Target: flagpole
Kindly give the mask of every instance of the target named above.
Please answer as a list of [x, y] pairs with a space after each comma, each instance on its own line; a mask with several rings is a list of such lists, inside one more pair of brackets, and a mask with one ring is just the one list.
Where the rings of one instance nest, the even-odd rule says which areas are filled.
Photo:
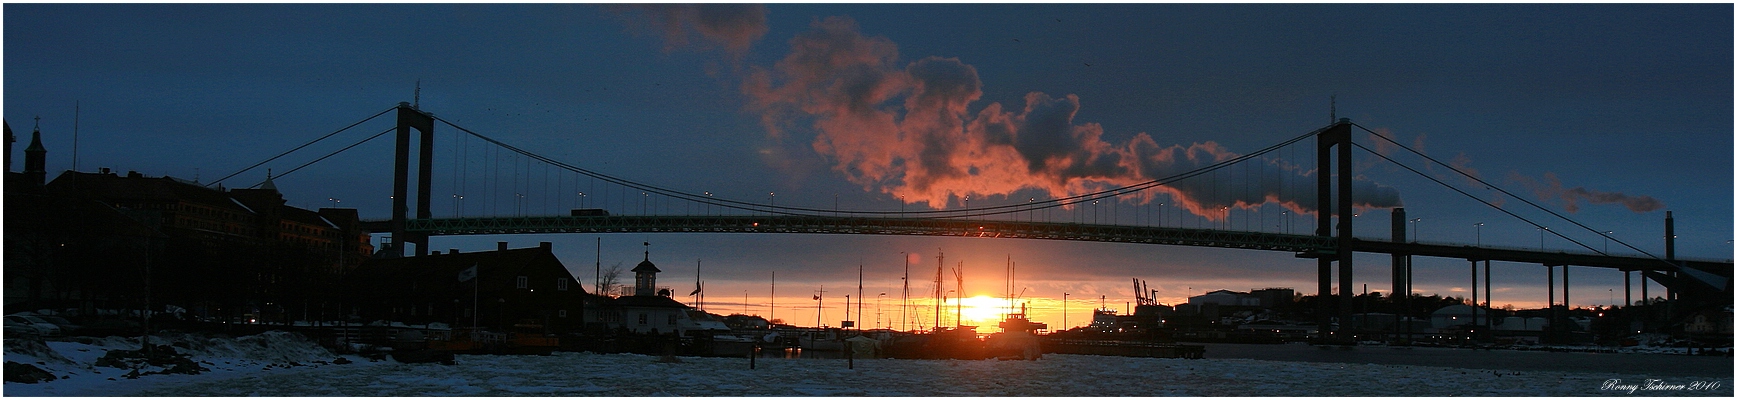
[[776, 299], [775, 271], [771, 271], [771, 293], [769, 306], [770, 310], [769, 327], [771, 326], [771, 321], [776, 320]]

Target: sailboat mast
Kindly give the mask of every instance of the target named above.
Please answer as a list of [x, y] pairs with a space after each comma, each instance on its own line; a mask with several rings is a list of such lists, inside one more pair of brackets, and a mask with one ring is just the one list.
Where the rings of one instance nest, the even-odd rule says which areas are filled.
[[901, 252], [905, 265], [904, 274], [902, 278], [903, 290], [901, 300], [901, 307], [900, 311], [901, 319], [901, 330], [905, 331], [909, 331], [909, 319], [907, 315], [909, 308], [909, 289], [910, 267], [910, 254]]
[[863, 266], [859, 261], [859, 275], [857, 301], [857, 323], [854, 324], [859, 331], [861, 330], [861, 325], [860, 320], [864, 319], [862, 312], [863, 294], [862, 296], [863, 288]]
[[935, 301], [934, 324], [931, 329], [938, 329], [940, 326], [940, 318], [942, 311], [942, 291], [943, 285], [942, 276], [944, 265], [944, 255], [938, 247], [937, 264], [937, 270], [935, 278]]
[[955, 327], [962, 326], [962, 300], [965, 293], [963, 290], [963, 276], [962, 274], [963, 262], [959, 261], [957, 266], [954, 270], [954, 274], [956, 278], [956, 288], [958, 295], [955, 297], [956, 309]]

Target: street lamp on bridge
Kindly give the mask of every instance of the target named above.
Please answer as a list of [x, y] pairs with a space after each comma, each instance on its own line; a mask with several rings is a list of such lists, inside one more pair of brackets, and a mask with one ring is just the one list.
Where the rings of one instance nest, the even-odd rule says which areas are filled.
[[1413, 239], [1413, 243], [1419, 242], [1418, 241], [1419, 234], [1418, 229], [1418, 224], [1423, 219], [1419, 218], [1414, 218], [1407, 221], [1413, 223], [1412, 231]]
[[1476, 234], [1477, 246], [1481, 248], [1481, 227], [1485, 225], [1485, 223], [1479, 222], [1474, 224]]
[[1550, 230], [1547, 226], [1541, 226], [1537, 228], [1540, 235], [1540, 251], [1544, 251], [1544, 246], [1545, 232]]

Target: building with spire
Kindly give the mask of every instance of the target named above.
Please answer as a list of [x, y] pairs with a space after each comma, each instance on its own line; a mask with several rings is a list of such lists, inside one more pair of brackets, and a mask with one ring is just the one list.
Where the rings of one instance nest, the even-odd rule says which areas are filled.
[[656, 280], [656, 274], [661, 272], [653, 263], [649, 261], [649, 243], [646, 243], [645, 259], [630, 271], [635, 274], [635, 296], [648, 296], [661, 295], [667, 297], [670, 295], [667, 288], [663, 293], [657, 293]]
[[38, 123], [33, 130], [31, 141], [25, 150], [25, 164], [23, 173], [25, 177], [25, 183], [30, 188], [39, 188], [44, 186], [46, 174], [46, 150], [41, 141], [41, 133], [39, 127], [40, 117], [37, 117]]
[[313, 210], [291, 207], [269, 181], [259, 189], [229, 189], [205, 186], [170, 177], [149, 177], [132, 170], [121, 176], [104, 167], [95, 172], [65, 171], [45, 184], [47, 151], [37, 127], [25, 152], [24, 173], [6, 173], [6, 312], [47, 308], [116, 309], [143, 306], [142, 283], [151, 282], [153, 304], [173, 304], [197, 315], [212, 317], [252, 315], [244, 319], [286, 321], [292, 317], [316, 317], [319, 309], [336, 311], [337, 285], [342, 275], [369, 257], [374, 249], [355, 209], [324, 208]]
[[641, 334], [690, 336], [709, 331], [729, 329], [724, 324], [702, 311], [693, 308], [671, 298], [672, 289], [656, 287], [656, 274], [661, 272], [649, 259], [649, 243], [645, 243], [647, 247], [644, 260], [631, 270], [635, 275], [634, 295], [617, 297], [604, 302], [601, 316], [608, 329], [628, 331]]

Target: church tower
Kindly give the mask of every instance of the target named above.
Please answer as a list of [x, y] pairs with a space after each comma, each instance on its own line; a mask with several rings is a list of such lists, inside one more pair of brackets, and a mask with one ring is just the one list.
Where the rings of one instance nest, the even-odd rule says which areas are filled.
[[33, 131], [31, 141], [25, 151], [25, 160], [24, 173], [27, 183], [33, 187], [41, 187], [45, 184], [46, 174], [46, 148], [41, 144], [40, 131], [39, 127], [40, 117], [36, 118], [37, 123]]

